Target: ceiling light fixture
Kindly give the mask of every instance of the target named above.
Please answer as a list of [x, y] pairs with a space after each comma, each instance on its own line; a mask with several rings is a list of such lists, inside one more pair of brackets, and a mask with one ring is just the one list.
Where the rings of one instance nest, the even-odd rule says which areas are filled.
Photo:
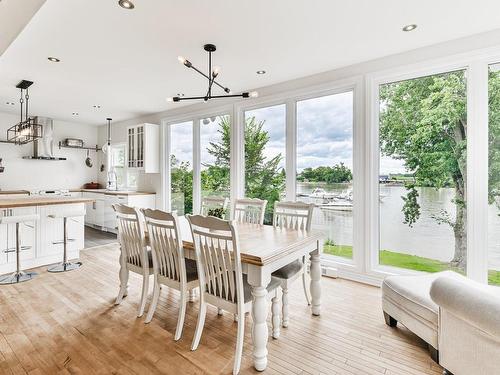
[[15, 87], [20, 89], [20, 122], [14, 125], [7, 130], [7, 140], [18, 145], [26, 144], [42, 137], [42, 126], [36, 122], [36, 118], [29, 116], [29, 92], [28, 88], [34, 83], [31, 81], [23, 80]]
[[119, 0], [118, 3], [120, 6], [121, 7], [125, 9], [134, 9], [135, 6], [134, 5], [130, 0]]
[[107, 141], [101, 148], [103, 153], [105, 154], [109, 151], [111, 144], [111, 124], [112, 118], [106, 118], [107, 122]]
[[13, 102], [8, 101], [4, 104], [8, 105], [12, 105], [12, 106], [16, 104]]
[[101, 107], [100, 105], [93, 105], [93, 108], [98, 109], [102, 108]]
[[55, 63], [62, 61], [58, 58], [54, 57], [48, 57], [48, 60], [51, 62], [57, 62]]
[[[206, 94], [202, 96], [186, 97], [182, 97], [179, 95], [167, 98], [167, 102], [178, 102], [184, 100], [204, 100], [205, 103], [210, 99], [239, 97], [246, 98], [250, 97], [254, 98], [258, 96], [258, 92], [244, 92], [240, 94], [231, 94], [231, 90], [217, 82], [216, 79], [220, 74], [220, 68], [216, 67], [212, 68], [212, 53], [216, 51], [216, 46], [212, 44], [205, 44], [204, 49], [208, 54], [208, 73], [206, 74], [201, 71], [197, 68], [187, 59], [181, 56], [178, 57], [179, 62], [188, 68], [193, 69], [208, 80], [208, 88]], [[216, 85], [227, 93], [227, 95], [212, 95], [212, 91], [213, 85]]]
[[266, 71], [265, 70], [259, 70], [256, 72], [258, 75], [262, 75], [266, 74]]
[[72, 114], [73, 116], [77, 116], [80, 114], [77, 112], [73, 112]]
[[401, 29], [405, 32], [409, 32], [414, 30], [418, 27], [417, 26], [416, 24], [410, 24], [405, 26]]

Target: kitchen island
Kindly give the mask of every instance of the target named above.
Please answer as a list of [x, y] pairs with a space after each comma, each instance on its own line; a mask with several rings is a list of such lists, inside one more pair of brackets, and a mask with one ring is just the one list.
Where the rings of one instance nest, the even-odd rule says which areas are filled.
[[[39, 214], [39, 221], [20, 225], [20, 236], [21, 246], [30, 246], [30, 248], [20, 252], [21, 269], [25, 270], [32, 268], [61, 262], [63, 257], [63, 245], [61, 241], [63, 237], [63, 218], [50, 218], [49, 215], [59, 215], [65, 212], [85, 211], [85, 205], [92, 202], [92, 198], [74, 197], [13, 196], [5, 195], [0, 199], [0, 216], [13, 216]], [[6, 252], [5, 250], [15, 248], [15, 224], [0, 224], [0, 275], [15, 271], [16, 252]], [[79, 252], [84, 246], [84, 216], [68, 219], [68, 259], [79, 259]]]

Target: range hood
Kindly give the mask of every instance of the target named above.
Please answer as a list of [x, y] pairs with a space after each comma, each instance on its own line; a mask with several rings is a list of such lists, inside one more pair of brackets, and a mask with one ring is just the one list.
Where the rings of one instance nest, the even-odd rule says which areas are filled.
[[51, 118], [41, 117], [34, 117], [35, 123], [42, 124], [42, 137], [38, 138], [33, 141], [33, 154], [29, 156], [24, 156], [23, 159], [36, 160], [67, 160], [66, 158], [60, 157], [54, 157], [53, 152], [53, 121]]

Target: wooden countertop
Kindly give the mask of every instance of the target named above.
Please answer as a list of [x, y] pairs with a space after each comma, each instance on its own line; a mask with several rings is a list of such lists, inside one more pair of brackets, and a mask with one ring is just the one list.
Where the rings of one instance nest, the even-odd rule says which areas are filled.
[[0, 195], [7, 195], [20, 194], [24, 194], [29, 195], [30, 193], [29, 191], [25, 190], [0, 190]]
[[10, 208], [25, 207], [35, 206], [58, 205], [64, 204], [87, 203], [95, 200], [88, 198], [59, 197], [50, 197], [30, 196], [32, 197], [6, 198], [0, 200], [0, 209]]
[[111, 195], [123, 195], [127, 196], [132, 195], [153, 195], [157, 194], [155, 192], [133, 191], [112, 191], [104, 189], [73, 189], [69, 191], [72, 192], [87, 192], [100, 194]]

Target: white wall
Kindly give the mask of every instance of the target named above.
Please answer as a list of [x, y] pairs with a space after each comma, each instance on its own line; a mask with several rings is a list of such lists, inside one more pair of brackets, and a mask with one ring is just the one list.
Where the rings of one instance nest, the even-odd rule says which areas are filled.
[[[0, 190], [14, 190], [65, 189], [80, 188], [85, 182], [97, 181], [99, 164], [95, 152], [89, 153], [95, 163], [91, 169], [85, 165], [86, 152], [81, 150], [55, 148], [54, 155], [60, 157], [67, 157], [66, 161], [28, 160], [22, 159], [23, 156], [28, 156], [32, 154], [32, 143], [20, 146], [0, 142], [0, 156], [3, 160], [5, 172], [0, 174]], [[85, 143], [93, 147], [97, 143], [98, 127], [61, 121], [54, 119], [54, 140], [56, 144], [61, 140], [69, 137], [83, 139]], [[0, 112], [0, 139], [6, 140], [8, 128], [19, 121], [18, 115], [14, 115]]]
[[[257, 101], [268, 96], [328, 83], [342, 79], [357, 76], [365, 76], [370, 73], [425, 61], [467, 52], [474, 50], [498, 46], [500, 42], [500, 29], [490, 32], [476, 35], [430, 46], [342, 68], [257, 89], [260, 97]], [[216, 107], [227, 104], [234, 104], [238, 101], [233, 99], [229, 101], [215, 100], [208, 103], [200, 103], [187, 106], [176, 106], [171, 103], [171, 109], [165, 111], [112, 124], [112, 143], [126, 142], [126, 127], [142, 123], [150, 123], [161, 124], [162, 119], [181, 116], [185, 114], [198, 112], [202, 110], [208, 113]], [[139, 189], [157, 192], [157, 203], [160, 202], [161, 186], [161, 178], [160, 174], [149, 175], [144, 173], [139, 180]], [[107, 137], [106, 126], [101, 126], [99, 130], [99, 144], [104, 143]], [[99, 181], [104, 184], [107, 176], [100, 173]], [[246, 99], [246, 103], [251, 103], [253, 99]]]

